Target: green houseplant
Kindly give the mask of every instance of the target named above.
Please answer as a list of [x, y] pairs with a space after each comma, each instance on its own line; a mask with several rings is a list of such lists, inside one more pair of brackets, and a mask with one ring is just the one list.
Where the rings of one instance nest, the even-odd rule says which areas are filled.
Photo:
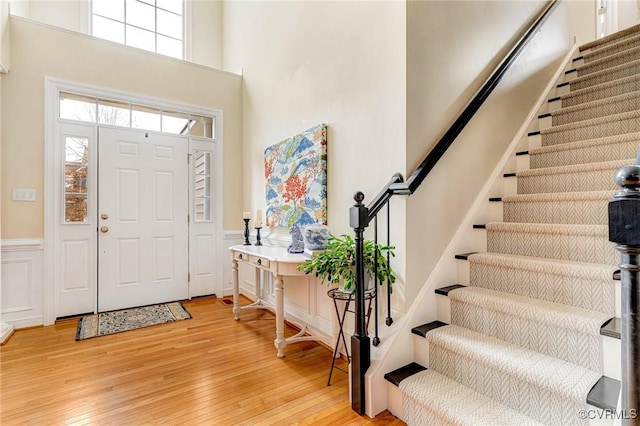
[[[313, 273], [324, 282], [335, 284], [343, 283], [342, 288], [348, 291], [355, 291], [355, 243], [353, 238], [344, 234], [338, 237], [330, 235], [326, 251], [316, 253], [297, 268], [307, 274]], [[388, 280], [391, 285], [397, 280], [394, 273], [387, 261], [386, 254], [395, 255], [393, 246], [380, 245], [371, 240], [364, 240], [364, 258], [365, 276], [374, 277], [375, 264], [377, 260], [377, 278], [382, 284]]]

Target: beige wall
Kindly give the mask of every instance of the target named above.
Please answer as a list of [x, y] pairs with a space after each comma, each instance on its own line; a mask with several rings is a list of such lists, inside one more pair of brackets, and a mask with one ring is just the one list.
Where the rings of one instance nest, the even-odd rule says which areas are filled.
[[[411, 300], [416, 295], [454, 234], [478, 192], [490, 174], [564, 55], [572, 45], [574, 33], [570, 24], [582, 11], [568, 13], [568, 9], [588, 6], [587, 1], [566, 6], [564, 1], [497, 89], [418, 190], [407, 201], [407, 298]], [[431, 1], [427, 2], [413, 1], [407, 4], [407, 169], [412, 172], [462, 110], [515, 40], [515, 35], [543, 8], [544, 1]]]
[[[43, 237], [44, 214], [43, 192], [44, 132], [44, 77], [47, 76], [214, 109], [223, 110], [224, 116], [224, 227], [236, 228], [234, 219], [241, 214], [239, 195], [242, 187], [241, 106], [241, 80], [239, 76], [149, 53], [135, 49], [14, 17], [11, 21], [12, 31], [11, 43], [12, 69], [2, 80], [2, 206], [2, 238]], [[11, 188], [36, 188], [37, 202], [16, 202], [11, 200]]]
[[[245, 177], [244, 208], [253, 211], [265, 207], [265, 193], [263, 152], [266, 147], [322, 122], [328, 124], [328, 224], [334, 234], [351, 233], [348, 222], [354, 193], [361, 189], [371, 199], [393, 173], [404, 168], [405, 160], [405, 4], [400, 2], [315, 2], [286, 1], [282, 2], [225, 2], [223, 10], [224, 33], [223, 60], [226, 70], [243, 70], [243, 137]], [[400, 228], [396, 234], [395, 243], [403, 247], [402, 224], [404, 214], [401, 203], [396, 203], [399, 212], [395, 217]]]

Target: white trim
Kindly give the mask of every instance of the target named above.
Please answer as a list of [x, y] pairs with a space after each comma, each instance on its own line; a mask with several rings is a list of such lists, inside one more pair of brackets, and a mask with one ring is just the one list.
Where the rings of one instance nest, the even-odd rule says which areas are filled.
[[[217, 274], [218, 282], [223, 283], [223, 266], [227, 259], [224, 255], [224, 243], [221, 237], [223, 212], [222, 208], [223, 178], [222, 170], [223, 164], [223, 111], [138, 94], [45, 76], [44, 123], [45, 160], [44, 173], [45, 234], [44, 239], [44, 302], [43, 313], [45, 326], [55, 323], [58, 304], [57, 273], [57, 258], [56, 249], [60, 236], [58, 231], [60, 224], [56, 222], [54, 213], [61, 194], [56, 194], [56, 184], [58, 177], [56, 173], [56, 160], [59, 156], [58, 152], [61, 148], [56, 146], [58, 123], [72, 123], [96, 127], [109, 127], [96, 123], [81, 123], [76, 121], [59, 119], [59, 109], [58, 92], [65, 91], [152, 106], [166, 110], [171, 109], [193, 114], [213, 117], [216, 125], [214, 139], [196, 139], [215, 143], [216, 151], [214, 166], [218, 172], [216, 179], [217, 200], [214, 215], [217, 240], [216, 246], [221, 255], [217, 261], [218, 270]], [[224, 291], [223, 285], [218, 285], [220, 291]]]
[[21, 239], [4, 239], [0, 241], [2, 252], [25, 251], [40, 250], [44, 250], [44, 239], [38, 238], [23, 238]]
[[14, 331], [14, 325], [3, 322], [0, 322], [0, 344], [3, 345], [6, 343], [13, 333]]

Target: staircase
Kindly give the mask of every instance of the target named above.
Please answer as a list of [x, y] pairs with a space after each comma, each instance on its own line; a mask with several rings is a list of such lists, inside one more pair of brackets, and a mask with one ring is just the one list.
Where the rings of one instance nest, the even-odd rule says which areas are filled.
[[416, 351], [415, 362], [385, 375], [402, 393], [402, 407], [393, 412], [410, 425], [460, 425], [533, 424], [558, 425], [588, 424], [593, 417], [608, 419], [603, 409], [616, 408], [620, 375], [620, 336], [616, 317], [620, 317], [618, 254], [608, 239], [607, 206], [617, 189], [612, 177], [619, 167], [634, 163], [640, 144], [640, 25], [628, 29], [580, 47], [580, 53], [558, 85], [543, 114], [538, 117], [538, 130], [528, 133], [529, 150], [516, 153], [520, 159], [528, 158], [528, 169], [506, 174], [504, 180], [516, 180], [516, 194], [492, 198], [488, 202], [502, 204], [503, 222], [474, 225], [486, 233], [487, 253], [467, 253], [456, 256], [468, 270], [468, 282], [436, 290], [440, 302], [446, 304], [438, 321], [414, 328]]

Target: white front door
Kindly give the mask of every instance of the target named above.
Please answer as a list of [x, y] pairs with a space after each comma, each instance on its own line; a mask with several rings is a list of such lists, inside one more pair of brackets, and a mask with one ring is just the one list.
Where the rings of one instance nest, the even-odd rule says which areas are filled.
[[188, 139], [175, 136], [147, 133], [140, 131], [99, 127], [98, 138], [99, 152], [98, 195], [98, 312], [184, 299], [189, 298], [188, 277]]

